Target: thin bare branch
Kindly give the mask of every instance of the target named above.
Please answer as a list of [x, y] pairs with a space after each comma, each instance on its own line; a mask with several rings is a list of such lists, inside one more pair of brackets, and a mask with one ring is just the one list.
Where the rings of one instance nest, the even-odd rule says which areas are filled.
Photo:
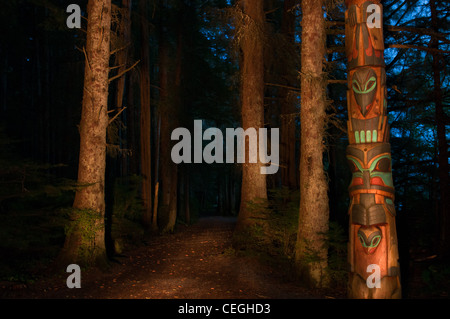
[[440, 50], [435, 48], [431, 48], [422, 46], [411, 45], [405, 44], [389, 44], [388, 47], [391, 48], [409, 49], [413, 49], [425, 51], [433, 53], [450, 53], [450, 51]]
[[109, 120], [108, 125], [110, 125], [123, 111], [128, 107], [122, 107], [118, 112], [113, 118]]
[[112, 70], [123, 67], [124, 66], [126, 65], [124, 64], [120, 64], [120, 65], [109, 67], [109, 70]]
[[85, 56], [86, 62], [88, 65], [90, 71], [92, 71], [89, 60], [87, 56], [87, 54], [84, 46], [83, 48], [83, 52]]
[[327, 79], [328, 84], [348, 84], [348, 81], [346, 80], [333, 79], [329, 79], [328, 81]]
[[139, 59], [137, 62], [132, 65], [132, 66], [125, 70], [121, 72], [115, 76], [109, 79], [109, 83], [116, 79], [120, 77], [127, 72], [134, 68], [140, 61]]
[[281, 87], [296, 91], [300, 92], [300, 89], [295, 87], [284, 85], [277, 84], [271, 83], [265, 83], [265, 85], [272, 86]]
[[118, 52], [119, 51], [126, 49], [129, 45], [130, 46], [131, 43], [130, 42], [126, 44], [125, 45], [114, 50], [110, 52], [110, 55], [112, 55]]

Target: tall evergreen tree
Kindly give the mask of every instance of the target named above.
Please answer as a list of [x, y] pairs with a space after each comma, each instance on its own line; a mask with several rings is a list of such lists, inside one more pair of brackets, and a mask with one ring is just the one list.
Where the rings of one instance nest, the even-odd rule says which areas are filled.
[[324, 141], [324, 134], [326, 121], [325, 106], [325, 85], [326, 77], [323, 69], [324, 63], [326, 38], [323, 7], [324, 3], [322, 0], [302, 0], [302, 9], [301, 86], [301, 146], [300, 169], [300, 206], [298, 232], [296, 248], [296, 265], [302, 277], [312, 286], [319, 287], [326, 285], [327, 251], [325, 244], [325, 234], [328, 230], [329, 208], [327, 190], [327, 181], [325, 176], [323, 163]]
[[[264, 127], [264, 70], [263, 47], [263, 31], [265, 22], [264, 5], [264, 1], [241, 0], [240, 4], [245, 17], [244, 23], [246, 29], [241, 40], [241, 79], [242, 127], [244, 130], [251, 129], [255, 129], [257, 134], [259, 129]], [[242, 169], [242, 182], [241, 203], [238, 218], [237, 228], [241, 230], [251, 225], [254, 221], [252, 219], [254, 212], [249, 206], [250, 201], [257, 201], [267, 199], [266, 175], [261, 174], [261, 163], [249, 163], [250, 153], [250, 139], [248, 144], [244, 139], [245, 159]], [[259, 149], [258, 152], [265, 152], [265, 150]]]
[[[296, 148], [297, 144], [296, 137], [296, 119], [297, 111], [295, 106], [296, 100], [292, 91], [286, 88], [282, 88], [282, 103], [281, 108], [282, 112], [281, 125], [281, 147], [284, 148], [279, 155], [284, 158], [286, 167], [282, 167], [282, 184], [292, 189], [297, 189], [299, 181], [299, 168], [296, 153]], [[293, 47], [295, 42], [295, 26], [296, 22], [295, 11], [295, 6], [299, 2], [296, 0], [284, 1], [284, 5], [281, 26], [281, 31], [282, 33]], [[293, 85], [292, 80], [292, 71], [285, 70], [286, 84], [289, 86]]]
[[109, 120], [108, 113], [108, 96], [110, 47], [111, 5], [111, 0], [90, 0], [87, 7], [88, 21], [85, 55], [85, 71], [81, 121], [79, 126], [80, 138], [80, 149], [78, 175], [78, 182], [80, 186], [76, 193], [73, 205], [74, 209], [71, 224], [68, 230], [64, 246], [60, 256], [60, 261], [68, 264], [72, 263], [85, 264], [104, 264], [106, 260], [104, 218], [105, 210], [105, 192], [106, 132]]
[[141, 56], [140, 81], [140, 98], [141, 108], [140, 119], [141, 159], [142, 187], [143, 213], [143, 223], [146, 228], [152, 228], [156, 231], [157, 225], [152, 225], [152, 184], [151, 137], [151, 119], [150, 96], [150, 64], [149, 41], [149, 37], [148, 8], [146, 0], [140, 0], [139, 5], [141, 19], [140, 23], [141, 37]]
[[160, 159], [158, 159], [160, 164], [160, 180], [159, 191], [161, 195], [160, 208], [158, 211], [158, 222], [159, 230], [163, 232], [172, 232], [175, 226], [177, 215], [177, 203], [178, 189], [177, 185], [178, 167], [171, 159], [171, 133], [177, 127], [180, 96], [179, 84], [181, 65], [181, 43], [182, 37], [178, 35], [181, 31], [179, 16], [180, 17], [181, 0], [172, 3], [165, 1], [160, 1], [160, 11], [159, 50], [159, 83], [160, 91], [158, 111], [161, 120], [160, 135]]

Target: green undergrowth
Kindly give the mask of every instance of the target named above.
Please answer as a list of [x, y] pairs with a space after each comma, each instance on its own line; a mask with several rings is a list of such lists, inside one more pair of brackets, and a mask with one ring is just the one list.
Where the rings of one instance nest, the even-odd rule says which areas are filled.
[[112, 216], [107, 216], [107, 218], [111, 218], [111, 237], [113, 241], [114, 249], [116, 253], [120, 254], [125, 250], [133, 246], [139, 245], [145, 238], [145, 231], [141, 224], [143, 205], [140, 195], [140, 187], [142, 180], [141, 176], [134, 175], [129, 177], [117, 179], [114, 186], [114, 199], [113, 203]]
[[[67, 188], [61, 189], [57, 183], [50, 185], [46, 183], [39, 185], [52, 192], [38, 191], [32, 192], [19, 196], [10, 197], [1, 201], [0, 218], [0, 282], [9, 282], [32, 283], [44, 275], [63, 247], [66, 236], [75, 229], [82, 230], [82, 236], [87, 243], [96, 232], [95, 225], [98, 220], [98, 214], [85, 210], [77, 210], [72, 208], [75, 191]], [[139, 177], [134, 177], [128, 180], [121, 180], [116, 183], [114, 189], [114, 203], [111, 216], [106, 215], [105, 224], [110, 235], [115, 253], [123, 253], [131, 247], [142, 244], [145, 235], [141, 222], [141, 205], [139, 197]], [[40, 188], [37, 181], [31, 190]], [[3, 174], [4, 182], [7, 176]]]

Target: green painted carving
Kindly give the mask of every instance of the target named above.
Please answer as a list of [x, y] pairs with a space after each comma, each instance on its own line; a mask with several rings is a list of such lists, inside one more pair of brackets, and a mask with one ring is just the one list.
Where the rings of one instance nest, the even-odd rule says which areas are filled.
[[372, 103], [375, 97], [376, 93], [377, 83], [377, 79], [376, 74], [373, 69], [369, 68], [360, 68], [354, 72], [352, 79], [352, 87], [356, 101], [361, 109], [361, 113], [365, 116], [368, 110], [368, 106]]

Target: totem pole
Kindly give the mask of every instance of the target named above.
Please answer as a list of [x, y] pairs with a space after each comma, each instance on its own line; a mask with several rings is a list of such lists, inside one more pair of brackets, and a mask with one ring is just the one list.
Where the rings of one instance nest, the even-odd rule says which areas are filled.
[[350, 266], [348, 292], [349, 298], [381, 298], [388, 299], [401, 297], [400, 275], [395, 218], [396, 214], [394, 204], [394, 189], [391, 170], [391, 154], [389, 140], [389, 127], [387, 121], [386, 81], [384, 57], [384, 46], [382, 22], [382, 6], [379, 0], [345, 0], [346, 5], [345, 22], [346, 53], [348, 61], [348, 85], [347, 98], [349, 119], [347, 123], [348, 127], [349, 146], [347, 148], [347, 157], [352, 173], [352, 179], [349, 188], [350, 201], [349, 214], [349, 237], [348, 258]]

